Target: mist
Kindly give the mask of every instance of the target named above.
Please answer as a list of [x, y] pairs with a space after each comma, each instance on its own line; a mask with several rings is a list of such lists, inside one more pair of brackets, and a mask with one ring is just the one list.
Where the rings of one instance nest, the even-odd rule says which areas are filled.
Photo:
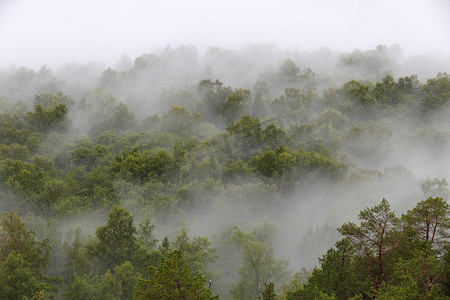
[[[447, 181], [450, 177], [450, 135], [448, 85], [450, 67], [449, 2], [439, 1], [382, 1], [369, 5], [359, 1], [279, 1], [275, 4], [255, 2], [203, 1], [133, 1], [126, 5], [120, 2], [90, 1], [64, 2], [47, 0], [39, 1], [0, 1], [0, 109], [2, 124], [0, 152], [0, 211], [20, 210], [26, 223], [37, 232], [38, 239], [52, 239], [49, 274], [59, 276], [68, 270], [65, 250], [74, 241], [78, 227], [86, 245], [94, 245], [97, 229], [107, 222], [109, 209], [118, 204], [131, 212], [136, 226], [149, 219], [154, 226], [153, 234], [160, 245], [166, 236], [173, 247], [178, 236], [185, 228], [192, 240], [199, 236], [207, 237], [217, 249], [218, 259], [209, 265], [207, 275], [216, 281], [213, 290], [223, 299], [231, 299], [231, 289], [237, 287], [243, 250], [225, 238], [236, 228], [273, 248], [274, 258], [286, 261], [288, 277], [277, 283], [277, 291], [281, 291], [281, 283], [288, 284], [295, 273], [318, 266], [320, 257], [341, 238], [336, 229], [346, 222], [358, 222], [358, 213], [387, 199], [396, 215], [400, 216], [428, 197], [448, 197]], [[431, 194], [434, 188], [442, 194]]]
[[380, 44], [388, 45], [399, 44], [411, 54], [424, 54], [430, 51], [437, 51], [448, 57], [450, 50], [450, 42], [447, 29], [450, 25], [447, 16], [450, 9], [447, 1], [410, 1], [407, 6], [401, 1], [380, 1], [372, 5], [358, 1], [348, 0], [337, 3], [333, 1], [295, 1], [285, 0], [275, 3], [261, 3], [257, 1], [248, 1], [244, 3], [217, 1], [213, 3], [201, 0], [186, 2], [173, 0], [162, 3], [135, 0], [129, 3], [102, 1], [65, 1], [45, 0], [38, 3], [27, 0], [13, 1], [7, 0], [0, 3], [0, 41], [2, 45], [0, 66], [5, 67], [16, 64], [36, 68], [44, 64], [54, 67], [73, 62], [103, 61], [111, 65], [124, 54], [133, 57], [171, 45], [175, 47], [181, 44], [194, 45], [202, 52], [212, 46], [237, 49], [246, 43], [272, 43], [287, 49], [313, 50], [325, 47], [339, 51], [368, 50]]

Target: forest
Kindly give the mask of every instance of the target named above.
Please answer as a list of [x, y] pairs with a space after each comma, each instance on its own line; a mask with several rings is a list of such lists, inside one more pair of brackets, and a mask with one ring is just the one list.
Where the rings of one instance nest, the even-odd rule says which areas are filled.
[[424, 57], [404, 58], [398, 46], [379, 46], [370, 50], [340, 53], [325, 49], [308, 53], [275, 49], [269, 46], [250, 45], [238, 51], [215, 47], [200, 55], [193, 46], [181, 46], [131, 58], [124, 56], [112, 67], [95, 62], [67, 64], [55, 70], [44, 65], [38, 70], [14, 65], [0, 72], [0, 299], [286, 299], [450, 299], [450, 216], [448, 179], [450, 157], [450, 62], [440, 63]]

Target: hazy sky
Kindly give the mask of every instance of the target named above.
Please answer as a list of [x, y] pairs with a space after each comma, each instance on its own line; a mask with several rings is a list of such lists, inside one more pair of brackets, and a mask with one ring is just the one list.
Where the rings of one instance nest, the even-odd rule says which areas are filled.
[[75, 61], [99, 60], [114, 63], [123, 53], [133, 57], [170, 45], [189, 44], [197, 46], [200, 51], [209, 46], [224, 46], [230, 48], [238, 48], [248, 42], [257, 43], [261, 42], [276, 44], [283, 48], [297, 48], [301, 50], [317, 49], [325, 46], [335, 50], [371, 49], [380, 44], [390, 45], [399, 44], [407, 52], [425, 52], [433, 49], [440, 50], [445, 55], [450, 55], [450, 1], [442, 0], [283, 0], [272, 1], [252, 0], [158, 0], [126, 0], [0, 0], [0, 67], [6, 67], [13, 64], [35, 66]]

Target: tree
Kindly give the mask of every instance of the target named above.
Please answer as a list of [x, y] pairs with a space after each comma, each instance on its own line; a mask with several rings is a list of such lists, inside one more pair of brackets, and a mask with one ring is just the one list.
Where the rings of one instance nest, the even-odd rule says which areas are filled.
[[[286, 298], [288, 300], [296, 300], [311, 299], [318, 300], [335, 300], [337, 299], [334, 294], [330, 295], [326, 294], [321, 291], [316, 287], [312, 288], [314, 289], [308, 290], [300, 289], [294, 292], [289, 292]], [[359, 299], [361, 298], [351, 298], [354, 299]]]
[[133, 296], [134, 288], [136, 284], [136, 276], [134, 268], [130, 261], [126, 261], [120, 265], [116, 266], [113, 272], [109, 270], [104, 274], [100, 280], [99, 289], [99, 294], [100, 298], [104, 299], [119, 300], [124, 300], [126, 299], [131, 300]]
[[358, 294], [367, 292], [370, 288], [370, 282], [368, 282], [366, 274], [362, 274], [364, 271], [359, 268], [359, 260], [354, 248], [351, 244], [349, 239], [345, 238], [335, 243], [336, 249], [330, 248], [323, 257], [319, 259], [320, 264], [320, 268], [315, 268], [312, 273], [307, 283], [300, 289], [302, 294], [314, 294], [316, 289], [326, 294], [330, 295], [334, 294], [337, 299], [348, 299]]
[[383, 199], [380, 204], [372, 208], [368, 208], [360, 212], [359, 217], [361, 221], [360, 227], [353, 223], [347, 223], [341, 226], [338, 230], [342, 235], [348, 237], [358, 254], [366, 260], [364, 264], [368, 271], [369, 276], [372, 280], [373, 288], [377, 291], [383, 281], [387, 280], [390, 276], [390, 267], [387, 263], [387, 257], [395, 248], [397, 241], [396, 236], [398, 221], [394, 213], [390, 210], [390, 206], [387, 200]]
[[245, 114], [237, 123], [230, 123], [226, 130], [228, 131], [233, 138], [234, 144], [236, 148], [239, 152], [242, 157], [247, 158], [259, 148], [261, 144], [263, 137], [263, 133], [261, 124], [258, 118], [253, 118]]
[[222, 105], [226, 100], [229, 95], [233, 94], [233, 91], [231, 87], [224, 87], [222, 82], [217, 80], [214, 82], [208, 79], [200, 81], [197, 88], [197, 92], [202, 99], [205, 107], [204, 115], [206, 119], [213, 122], [217, 122], [218, 118], [221, 122], [224, 115], [221, 115], [223, 109]]
[[226, 182], [232, 182], [236, 184], [243, 183], [245, 182], [244, 179], [248, 178], [249, 174], [250, 176], [250, 171], [247, 166], [242, 160], [237, 160], [239, 161], [230, 161], [224, 164], [222, 168], [223, 168], [223, 174], [222, 179]]
[[263, 81], [258, 81], [255, 85], [253, 91], [254, 99], [252, 107], [252, 113], [259, 116], [263, 117], [267, 114], [266, 107], [269, 102], [271, 98], [270, 91], [267, 82]]
[[12, 251], [5, 260], [0, 263], [0, 299], [28, 299], [37, 293], [41, 291], [42, 287], [39, 285], [34, 273], [30, 268], [30, 264], [23, 258], [21, 254]]
[[[337, 230], [346, 237], [340, 241], [336, 243], [336, 249], [330, 249], [320, 260], [321, 268], [315, 268], [305, 285], [293, 292], [288, 293], [287, 299], [317, 299], [321, 295], [332, 295], [339, 299], [360, 299], [364, 298], [387, 299], [446, 299], [449, 293], [448, 286], [449, 279], [448, 247], [446, 243], [448, 207], [447, 203], [440, 198], [430, 198], [417, 204], [415, 208], [409, 211], [399, 220], [390, 209], [388, 202], [384, 198], [379, 205], [361, 211], [359, 215], [361, 222], [360, 226], [350, 223], [345, 224]], [[438, 248], [436, 244], [441, 236], [442, 243]]]
[[281, 188], [285, 185], [293, 183], [295, 179], [294, 173], [296, 168], [296, 159], [295, 155], [289, 148], [285, 147], [278, 147], [275, 152], [268, 148], [265, 152], [262, 152], [258, 155], [251, 158], [249, 162], [249, 166], [253, 168], [257, 173], [267, 178], [271, 178], [279, 180]]
[[35, 112], [27, 112], [26, 118], [30, 125], [33, 130], [44, 133], [51, 129], [56, 128], [56, 124], [59, 130], [68, 128], [69, 124], [69, 120], [67, 118], [68, 110], [65, 104], [59, 104], [53, 107], [44, 108], [40, 105], [35, 105]]
[[240, 277], [240, 281], [230, 289], [233, 299], [256, 299], [263, 291], [265, 282], [272, 282], [280, 284], [286, 279], [288, 273], [287, 268], [288, 263], [287, 261], [274, 258], [273, 248], [262, 242], [250, 239], [243, 242], [242, 259], [243, 261], [241, 267], [238, 271]]
[[164, 130], [178, 134], [187, 135], [192, 134], [195, 127], [199, 125], [202, 120], [201, 114], [195, 112], [191, 112], [187, 111], [186, 107], [172, 106], [168, 112], [163, 115], [161, 119]]
[[211, 247], [211, 242], [205, 237], [196, 236], [191, 242], [186, 230], [183, 226], [179, 235], [178, 235], [174, 244], [174, 248], [182, 251], [184, 259], [194, 275], [201, 274], [206, 276], [207, 267], [209, 263], [213, 263], [217, 258], [216, 252], [216, 248]]
[[351, 80], [343, 86], [343, 94], [348, 97], [356, 104], [362, 105], [363, 106], [367, 106], [372, 105], [376, 103], [376, 99], [370, 95], [370, 87], [360, 82], [355, 80]]
[[283, 130], [283, 129], [279, 127], [272, 123], [270, 125], [266, 127], [263, 131], [263, 142], [272, 149], [276, 149], [277, 147], [286, 145], [288, 140], [286, 134]]
[[119, 73], [115, 70], [111, 68], [107, 68], [106, 70], [102, 72], [102, 77], [101, 75], [100, 81], [102, 84], [102, 86], [109, 88], [117, 86], [119, 83], [118, 84]]
[[133, 217], [128, 210], [120, 206], [114, 205], [110, 211], [108, 216], [108, 220], [106, 225], [97, 228], [96, 235], [98, 241], [94, 249], [94, 253], [100, 260], [104, 262], [107, 268], [112, 268], [123, 263], [128, 260], [132, 260], [136, 249], [136, 238], [135, 236], [137, 232], [133, 222]]
[[35, 241], [35, 232], [27, 228], [26, 224], [21, 221], [19, 212], [9, 212], [11, 213], [3, 212], [0, 219], [0, 299], [28, 299], [25, 297], [37, 297], [34, 299], [41, 299], [49, 292], [53, 292], [57, 290], [56, 286], [52, 282], [55, 278], [44, 276], [48, 268], [50, 247], [48, 238], [42, 241]]
[[300, 76], [300, 70], [293, 61], [292, 59], [287, 59], [280, 65], [279, 69], [279, 73], [280, 77], [284, 83], [290, 84], [295, 83], [298, 79], [299, 74]]
[[6, 160], [1, 161], [0, 168], [0, 179], [11, 189], [19, 195], [25, 200], [34, 200], [34, 197], [41, 192], [44, 182], [49, 179], [49, 175], [46, 171], [32, 163], [25, 162], [18, 160], [4, 159]]
[[307, 151], [301, 148], [296, 151], [292, 153], [295, 157], [295, 169], [297, 173], [295, 176], [300, 179], [311, 174], [319, 174], [326, 178], [336, 180], [340, 178], [346, 172], [347, 166], [338, 160], [334, 159], [324, 151], [320, 153], [313, 151]]
[[23, 146], [16, 143], [13, 143], [8, 145], [2, 144], [0, 146], [0, 158], [4, 159], [5, 158], [15, 159], [20, 160], [25, 160], [29, 159], [30, 155], [30, 152], [27, 146]]
[[138, 231], [140, 239], [144, 242], [145, 247], [150, 248], [148, 249], [153, 249], [155, 248], [158, 241], [153, 235], [153, 231], [155, 227], [155, 225], [151, 224], [150, 220], [147, 217], [143, 222], [139, 224], [139, 229]]
[[422, 88], [422, 92], [424, 93], [424, 97], [420, 103], [420, 108], [421, 112], [425, 114], [431, 112], [435, 112], [441, 108], [449, 101], [450, 97], [450, 77], [446, 76], [442, 76], [444, 77], [433, 79], [428, 79], [426, 84]]
[[221, 103], [220, 112], [224, 116], [226, 124], [237, 119], [240, 117], [245, 105], [249, 101], [251, 97], [251, 93], [249, 90], [241, 89], [235, 89], [233, 93], [227, 96], [225, 100]]
[[377, 82], [373, 90], [373, 93], [378, 102], [384, 103], [390, 105], [397, 105], [401, 100], [401, 91], [391, 75], [388, 75], [383, 78], [382, 82]]
[[383, 284], [378, 293], [377, 299], [447, 299], [444, 294], [444, 288], [441, 282], [443, 267], [443, 262], [433, 254], [430, 247], [422, 250], [414, 249], [412, 258], [405, 260], [401, 259], [395, 263], [392, 280]]
[[126, 179], [131, 181], [136, 180], [141, 183], [150, 179], [151, 180], [164, 182], [167, 181], [175, 170], [175, 159], [173, 155], [165, 150], [161, 150], [152, 154], [148, 151], [140, 152], [136, 147], [131, 151], [123, 151], [122, 156], [117, 155], [111, 165], [111, 170], [120, 178]]
[[[265, 287], [265, 289], [262, 293], [263, 298], [261, 299], [264, 300], [274, 300], [277, 298], [277, 294], [275, 292], [274, 287], [274, 283], [272, 282], [268, 283], [264, 283]], [[262, 300], [260, 299], [262, 298], [258, 297], [259, 300]]]
[[150, 266], [148, 270], [148, 280], [139, 278], [134, 291], [134, 299], [138, 300], [151, 299], [195, 299], [199, 300], [214, 299], [210, 290], [204, 286], [205, 280], [202, 275], [193, 276], [191, 270], [187, 265], [183, 257], [181, 250], [175, 250], [166, 257], [162, 259], [159, 267]]
[[432, 197], [434, 198], [439, 197], [443, 198], [446, 202], [449, 198], [450, 194], [450, 192], [448, 188], [448, 183], [444, 177], [442, 180], [435, 178], [433, 179], [428, 179], [425, 181], [421, 183], [421, 185], [422, 191], [426, 198]]
[[54, 107], [58, 105], [63, 104], [67, 106], [68, 107], [72, 106], [75, 102], [72, 100], [70, 96], [66, 95], [61, 92], [59, 92], [56, 94], [44, 93], [35, 95], [34, 105], [40, 105], [40, 106], [45, 108]]
[[35, 232], [27, 228], [26, 224], [21, 221], [19, 212], [12, 211], [8, 213], [3, 211], [0, 220], [0, 263], [6, 260], [9, 255], [13, 252], [16, 252], [15, 258], [16, 260], [18, 255], [21, 255], [21, 259], [26, 260], [28, 266], [38, 280], [42, 278], [42, 273], [45, 272], [48, 266], [50, 248], [48, 239], [41, 241], [35, 241]]
[[447, 246], [450, 238], [449, 232], [450, 228], [450, 206], [442, 198], [438, 197], [434, 198], [430, 197], [429, 198], [418, 203], [413, 209], [408, 211], [405, 215], [402, 216], [402, 220], [404, 224], [405, 230], [412, 230], [417, 238], [422, 242], [429, 243], [432, 248], [441, 251]]
[[96, 283], [93, 279], [85, 276], [76, 276], [73, 281], [65, 291], [63, 295], [64, 295], [64, 299], [73, 300], [95, 300], [99, 299], [98, 294]]
[[[88, 241], [81, 236], [81, 227], [78, 225], [74, 233], [74, 239], [72, 243], [65, 242], [64, 246], [64, 250], [66, 258], [69, 275], [74, 277], [76, 282], [76, 278], [84, 274], [90, 274], [93, 267], [89, 260], [90, 259], [88, 251]], [[83, 285], [81, 277], [79, 284]]]

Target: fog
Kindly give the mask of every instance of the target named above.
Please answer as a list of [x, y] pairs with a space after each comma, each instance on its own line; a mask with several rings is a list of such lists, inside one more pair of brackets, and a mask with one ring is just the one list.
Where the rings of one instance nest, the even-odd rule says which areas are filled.
[[[69, 122], [44, 134], [34, 153], [52, 160], [60, 180], [70, 180], [96, 169], [78, 164], [74, 158], [76, 149], [105, 148], [109, 155], [99, 160], [97, 167], [109, 170], [113, 160], [131, 149], [175, 152], [177, 143], [187, 143], [188, 138], [196, 141], [183, 161], [183, 168], [166, 183], [138, 182], [117, 176], [109, 183], [116, 192], [114, 200], [134, 213], [136, 224], [150, 216], [159, 242], [167, 235], [172, 242], [184, 223], [192, 236], [203, 235], [216, 242], [220, 231], [235, 225], [248, 231], [265, 221], [276, 223], [275, 256], [289, 259], [292, 273], [318, 265], [318, 258], [340, 238], [336, 229], [345, 222], [356, 221], [359, 210], [376, 205], [384, 198], [388, 199], [398, 217], [428, 196], [420, 184], [428, 180], [450, 179], [450, 144], [449, 101], [424, 116], [419, 114], [425, 93], [423, 87], [430, 78], [439, 78], [450, 72], [450, 4], [446, 1], [379, 1], [372, 3], [361, 1], [279, 1], [272, 3], [257, 1], [52, 1], [3, 0], [0, 7], [0, 113], [15, 115], [32, 111], [38, 101], [35, 95], [50, 93], [66, 100]], [[264, 148], [239, 150], [240, 142], [227, 126], [245, 114], [258, 119], [263, 130], [273, 123], [293, 138], [288, 147], [320, 153], [346, 166], [336, 179], [313, 170], [285, 190], [280, 180], [248, 173], [230, 179], [222, 174], [229, 161], [243, 161], [250, 166], [250, 159], [264, 152]], [[346, 84], [355, 79], [372, 92], [388, 75], [396, 82], [402, 77], [411, 76], [415, 90], [402, 98], [404, 105], [355, 109], [345, 93]], [[204, 79], [219, 80], [228, 91], [248, 90], [251, 95], [238, 115], [212, 115], [198, 84]], [[79, 223], [87, 236], [93, 236], [96, 228], [105, 223], [109, 203], [97, 203], [95, 208], [86, 206], [57, 218], [62, 240], [54, 246], [61, 251], [64, 238], [70, 240], [74, 229]], [[20, 202], [12, 193], [4, 192], [5, 197], [0, 204], [0, 210], [22, 209], [43, 219], [48, 217], [33, 204]], [[194, 121], [187, 126], [170, 113], [173, 106], [182, 106]], [[166, 206], [153, 200], [160, 196], [176, 203]], [[283, 106], [290, 98], [295, 105], [287, 109]], [[302, 129], [311, 130], [309, 136], [303, 137]], [[231, 280], [239, 280], [236, 268]], [[217, 267], [228, 264], [219, 259]], [[236, 148], [228, 153], [221, 148]], [[161, 214], [154, 205], [161, 205]]]
[[369, 3], [355, 0], [333, 1], [328, 0], [312, 1], [308, 0], [298, 1], [285, 0], [279, 1], [212, 1], [197, 0], [188, 2], [175, 0], [161, 1], [69, 1], [43, 0], [38, 2], [30, 0], [1, 0], [0, 5], [0, 66], [21, 65], [36, 67], [46, 64], [52, 67], [69, 62], [101, 61], [112, 64], [124, 54], [134, 57], [169, 46], [194, 45], [202, 52], [208, 47], [217, 46], [236, 49], [247, 43], [273, 43], [283, 48], [309, 50], [325, 47], [340, 51], [367, 50], [381, 44], [389, 45], [399, 44], [411, 54], [424, 54], [430, 51], [438, 51], [448, 56], [450, 52], [450, 38], [448, 34], [450, 4], [444, 0], [417, 0], [406, 2], [399, 0], [385, 0]]

